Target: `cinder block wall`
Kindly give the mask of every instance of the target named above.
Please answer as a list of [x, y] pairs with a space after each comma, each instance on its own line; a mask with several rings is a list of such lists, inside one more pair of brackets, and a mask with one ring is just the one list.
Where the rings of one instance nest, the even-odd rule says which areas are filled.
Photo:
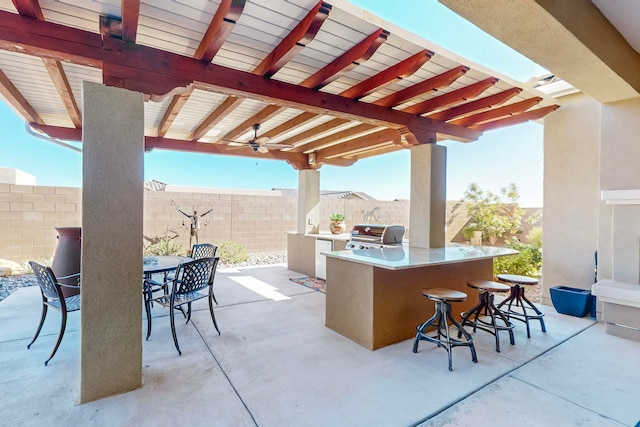
[[[191, 215], [195, 209], [200, 215], [211, 209], [210, 213], [201, 218], [200, 241], [218, 244], [223, 241], [232, 240], [242, 244], [249, 252], [286, 251], [286, 232], [296, 230], [297, 199], [275, 196], [231, 194], [145, 191], [145, 210], [144, 225], [145, 247], [159, 237], [170, 236], [184, 246], [185, 250], [189, 248], [190, 220], [178, 211], [177, 207]], [[48, 261], [53, 257], [57, 243], [57, 234], [54, 227], [81, 226], [81, 188], [0, 184], [0, 259], [7, 259], [20, 263], [30, 260]], [[369, 201], [345, 198], [341, 199], [322, 199], [320, 230], [325, 233], [329, 228], [329, 216], [333, 213], [344, 213], [347, 218], [347, 231], [355, 224], [364, 222], [408, 225], [409, 201]]]

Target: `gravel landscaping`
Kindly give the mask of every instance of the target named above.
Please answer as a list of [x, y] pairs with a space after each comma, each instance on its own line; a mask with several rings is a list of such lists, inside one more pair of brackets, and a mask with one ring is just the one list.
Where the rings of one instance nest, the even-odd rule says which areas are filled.
[[[250, 258], [245, 262], [234, 264], [226, 264], [220, 261], [218, 268], [241, 267], [257, 266], [283, 263], [287, 262], [286, 252], [282, 251], [274, 251], [272, 252], [266, 252], [250, 254]], [[10, 276], [0, 277], [0, 302], [20, 287], [33, 286], [37, 286], [37, 282], [33, 274], [23, 274]]]

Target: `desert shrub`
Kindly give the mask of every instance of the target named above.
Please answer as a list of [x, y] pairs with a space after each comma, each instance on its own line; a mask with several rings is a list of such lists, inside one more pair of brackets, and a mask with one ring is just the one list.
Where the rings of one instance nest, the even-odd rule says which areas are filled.
[[144, 251], [144, 255], [153, 256], [153, 255], [158, 256], [168, 255], [179, 256], [185, 255], [186, 251], [182, 245], [171, 238], [164, 238], [155, 243], [154, 243], [146, 247]]
[[[516, 250], [520, 253], [514, 255], [494, 258], [494, 275], [503, 274], [510, 274], [527, 276], [532, 277], [539, 277], [542, 264], [542, 248], [536, 244], [519, 242], [517, 238], [511, 238], [507, 243], [508, 247]], [[537, 243], [535, 239], [530, 239], [532, 241]], [[539, 234], [541, 238], [541, 230]]]
[[219, 244], [216, 255], [220, 257], [220, 261], [226, 264], [234, 264], [241, 263], [249, 259], [249, 255], [244, 247], [240, 244], [234, 241], [224, 241]]

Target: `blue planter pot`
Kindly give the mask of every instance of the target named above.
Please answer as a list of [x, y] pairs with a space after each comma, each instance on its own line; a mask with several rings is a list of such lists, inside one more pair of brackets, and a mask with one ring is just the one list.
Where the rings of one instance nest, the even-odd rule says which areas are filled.
[[550, 288], [551, 299], [555, 309], [560, 313], [580, 317], [584, 317], [586, 314], [591, 312], [592, 304], [591, 290], [588, 290], [563, 286], [558, 286]]

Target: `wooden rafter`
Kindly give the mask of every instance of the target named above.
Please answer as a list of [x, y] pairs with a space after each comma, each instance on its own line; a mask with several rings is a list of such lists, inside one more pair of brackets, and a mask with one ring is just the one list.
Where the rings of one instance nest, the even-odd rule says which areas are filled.
[[373, 104], [385, 107], [393, 107], [401, 104], [419, 96], [425, 93], [449, 86], [468, 71], [469, 67], [462, 65], [436, 76], [406, 88], [373, 102]]
[[340, 93], [340, 95], [351, 99], [359, 99], [366, 96], [375, 91], [396, 81], [412, 75], [426, 63], [435, 53], [426, 49], [394, 65], [371, 77], [348, 89]]
[[137, 35], [137, 31], [140, 8], [140, 0], [121, 0], [121, 9], [122, 31], [122, 39], [129, 42], [135, 43]]
[[538, 104], [543, 100], [539, 97], [535, 97], [526, 100], [504, 106], [499, 108], [495, 108], [488, 111], [483, 112], [452, 121], [452, 123], [464, 126], [473, 126], [503, 118], [508, 117], [515, 114], [519, 114]]
[[190, 87], [187, 91], [182, 94], [174, 96], [171, 102], [167, 108], [162, 118], [158, 127], [158, 137], [164, 137], [171, 126], [173, 122], [184, 105], [187, 102], [193, 91], [193, 87]]
[[348, 156], [363, 151], [370, 150], [382, 145], [387, 145], [395, 140], [400, 140], [400, 135], [397, 130], [385, 129], [377, 132], [362, 136], [321, 149], [316, 152], [316, 162], [323, 162], [327, 159], [334, 157]]
[[350, 121], [342, 118], [336, 118], [329, 121], [300, 133], [297, 134], [281, 142], [281, 143], [288, 144], [296, 146], [304, 141], [312, 139], [318, 135], [329, 131], [337, 127], [344, 125]]
[[287, 132], [296, 127], [301, 126], [308, 122], [317, 118], [318, 117], [316, 114], [304, 112], [266, 132], [262, 133], [262, 136], [272, 138], [274, 138]]
[[[357, 85], [339, 94], [341, 96], [356, 99], [366, 95], [395, 80], [406, 77], [414, 73], [427, 61], [432, 57], [433, 53], [428, 50], [424, 50], [377, 74]], [[298, 118], [295, 118], [285, 123], [283, 128], [287, 130], [297, 125]], [[286, 143], [295, 144], [300, 141], [297, 136], [293, 138]], [[308, 121], [318, 116], [316, 115], [308, 115], [304, 121]], [[322, 132], [326, 131], [326, 126], [320, 125], [318, 131]], [[306, 135], [312, 134], [314, 130], [306, 131]], [[272, 136], [280, 135], [279, 133]], [[305, 152], [307, 150], [305, 145]]]
[[473, 112], [491, 108], [495, 106], [500, 105], [517, 95], [523, 90], [520, 88], [514, 87], [490, 96], [479, 99], [430, 115], [428, 117], [438, 120], [447, 121]]
[[[223, 0], [219, 6], [195, 52], [194, 58], [200, 60], [207, 62], [211, 62], [231, 32], [235, 23], [242, 13], [245, 4], [245, 0]], [[193, 86], [183, 93], [175, 96], [165, 112], [158, 128], [158, 137], [164, 137], [175, 119], [190, 97], [193, 91]]]
[[314, 74], [300, 83], [300, 86], [316, 90], [320, 89], [356, 67], [361, 63], [369, 59], [375, 52], [386, 40], [389, 33], [382, 29], [378, 29], [363, 40], [326, 66], [319, 70]]
[[40, 131], [53, 138], [69, 141], [75, 141], [82, 142], [82, 129], [78, 128], [71, 128], [56, 126], [46, 125], [41, 123], [30, 121], [29, 124], [33, 129]]
[[256, 115], [254, 115], [246, 120], [235, 128], [230, 131], [220, 138], [220, 140], [227, 141], [231, 141], [238, 138], [245, 133], [255, 124], [259, 124], [270, 119], [272, 117], [279, 113], [282, 109], [281, 107], [274, 105], [269, 105], [264, 108]]
[[292, 149], [289, 151], [296, 152], [308, 152], [334, 145], [343, 141], [343, 140], [356, 138], [364, 134], [370, 133], [377, 127], [367, 124], [360, 124], [324, 137], [299, 146]]
[[185, 138], [191, 141], [196, 141], [203, 137], [206, 133], [222, 120], [236, 108], [237, 108], [244, 99], [234, 96], [229, 96], [202, 122], [196, 127], [192, 133]]
[[5, 74], [0, 69], [0, 93], [15, 110], [28, 122], [43, 124], [44, 122], [37, 112], [22, 95]]
[[413, 105], [402, 110], [403, 112], [413, 114], [425, 114], [435, 110], [467, 99], [474, 98], [478, 96], [487, 89], [497, 83], [498, 79], [493, 77], [491, 77], [464, 87]]
[[[77, 129], [82, 126], [81, 114], [70, 86], [61, 62], [54, 59], [42, 58], [44, 64], [72, 122]], [[44, 20], [44, 15], [37, 0], [13, 0], [14, 5], [20, 15], [39, 20]]]
[[552, 106], [543, 107], [538, 109], [525, 112], [505, 118], [473, 126], [473, 128], [484, 131], [487, 130], [491, 130], [503, 127], [523, 123], [530, 120], [536, 120], [541, 118], [554, 111], [559, 108], [559, 105], [550, 105]]
[[[270, 78], [305, 47], [308, 43], [314, 39], [330, 12], [331, 6], [320, 1], [277, 46], [253, 71], [254, 74]], [[233, 140], [250, 129], [255, 124], [261, 123], [276, 115], [285, 108], [269, 105], [244, 122], [233, 130], [222, 137], [221, 140]]]
[[71, 61], [86, 65], [102, 67], [104, 83], [148, 94], [162, 95], [180, 86], [186, 87], [192, 82], [198, 87], [223, 94], [244, 97], [319, 114], [327, 114], [349, 120], [355, 120], [384, 127], [399, 128], [406, 127], [417, 134], [438, 133], [440, 137], [448, 136], [468, 140], [475, 140], [480, 136], [480, 132], [374, 105], [346, 99], [337, 95], [314, 91], [294, 84], [266, 79], [240, 70], [232, 69], [211, 63], [207, 63], [180, 55], [111, 38], [102, 39], [98, 34], [22, 17], [13, 13], [0, 11], [0, 49], [17, 51], [38, 56]]
[[328, 16], [332, 5], [319, 1], [285, 38], [280, 42], [276, 48], [271, 51], [253, 71], [253, 73], [269, 78], [275, 74], [295, 56], [310, 42], [313, 40]]
[[211, 62], [231, 32], [236, 22], [242, 14], [246, 0], [222, 0], [208, 27], [206, 32], [195, 53], [194, 58], [207, 62]]
[[57, 60], [44, 58], [43, 61], [48, 72], [62, 100], [66, 110], [72, 122], [76, 128], [82, 127], [82, 120], [80, 111], [78, 107], [74, 96], [61, 62]]
[[380, 155], [398, 151], [404, 149], [400, 145], [393, 143], [395, 144], [391, 144], [373, 148], [367, 151], [358, 152], [347, 157], [347, 159], [351, 159], [351, 160], [355, 161]]
[[12, 0], [13, 4], [20, 15], [35, 19], [44, 20], [44, 16], [40, 6], [38, 0]]

